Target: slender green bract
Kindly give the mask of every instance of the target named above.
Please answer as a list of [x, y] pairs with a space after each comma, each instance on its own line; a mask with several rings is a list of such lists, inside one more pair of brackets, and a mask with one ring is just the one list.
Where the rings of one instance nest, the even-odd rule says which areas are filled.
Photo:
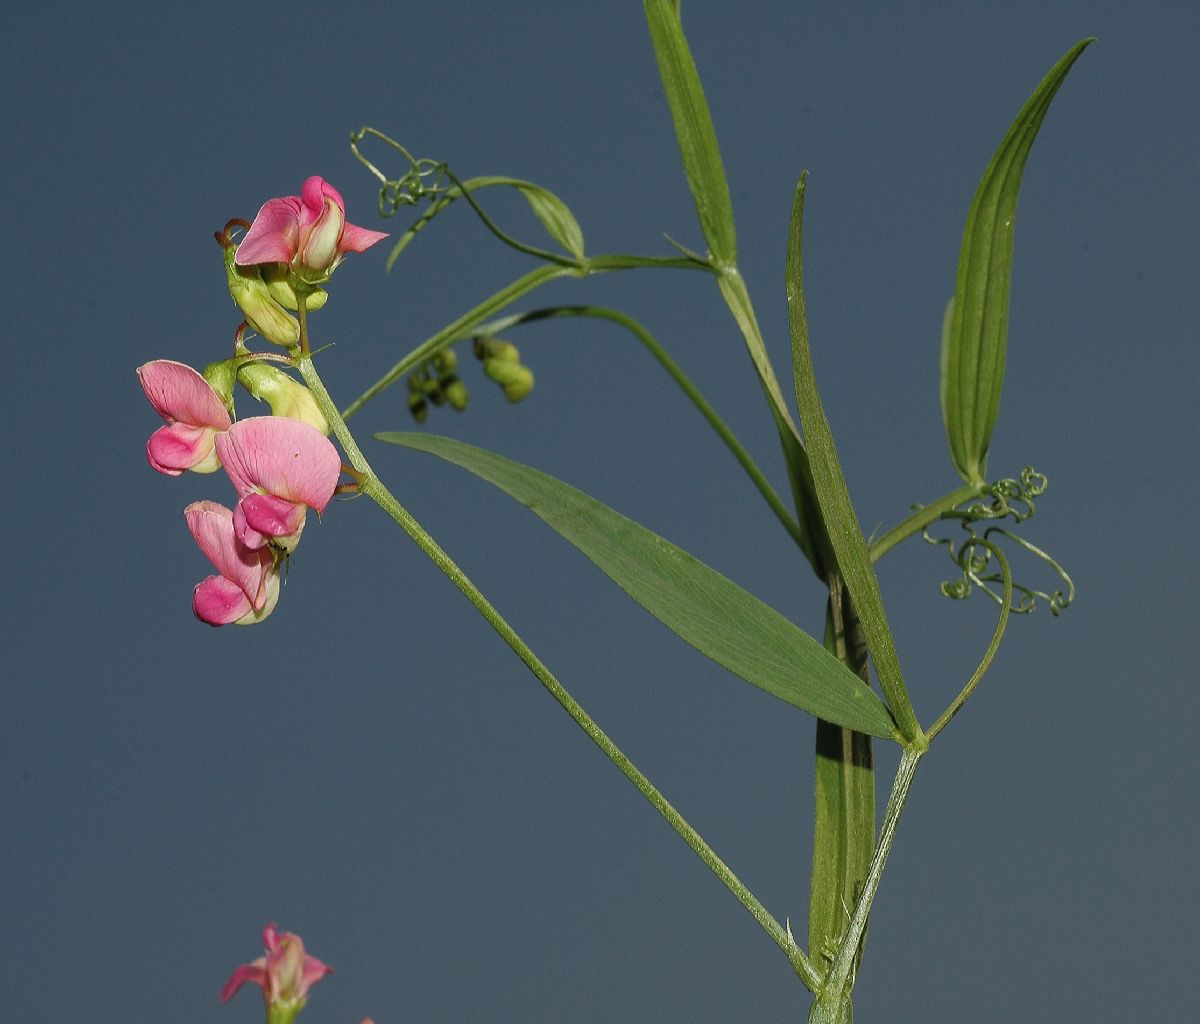
[[840, 573], [850, 593], [879, 676], [880, 684], [906, 740], [912, 741], [922, 733], [909, 701], [869, 552], [852, 506], [831, 431], [817, 390], [809, 346], [802, 278], [802, 231], [805, 179], [803, 175], [797, 185], [789, 234], [786, 271], [796, 393], [802, 426], [806, 437], [813, 482]]
[[717, 265], [732, 265], [736, 260], [736, 237], [729, 191], [715, 134], [698, 74], [680, 24], [673, 0], [645, 0], [645, 10], [651, 37], [680, 148], [685, 172], [709, 250]]
[[967, 483], [983, 483], [990, 438], [997, 416], [1004, 375], [1015, 213], [1026, 159], [1053, 98], [1076, 59], [1093, 39], [1079, 41], [1053, 66], [1016, 117], [984, 172], [968, 213], [957, 270], [954, 299], [947, 312], [942, 341], [941, 388], [942, 411], [953, 463]]
[[786, 702], [836, 724], [876, 736], [897, 739], [897, 729], [881, 700], [821, 645], [769, 606], [671, 543], [578, 490], [550, 476], [490, 452], [448, 438], [412, 433], [376, 434], [378, 440], [428, 452], [475, 473], [526, 506], [583, 553], [642, 606], [699, 651], [747, 681]]

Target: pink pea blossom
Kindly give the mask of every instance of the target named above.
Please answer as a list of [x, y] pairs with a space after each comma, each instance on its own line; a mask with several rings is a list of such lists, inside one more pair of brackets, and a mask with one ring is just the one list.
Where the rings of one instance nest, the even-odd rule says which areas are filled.
[[292, 1012], [287, 1020], [306, 1003], [309, 988], [334, 969], [306, 953], [300, 936], [290, 933], [279, 933], [275, 924], [268, 924], [261, 933], [266, 955], [238, 967], [231, 975], [221, 991], [221, 1001], [226, 1002], [247, 982], [260, 985], [268, 1008]]
[[388, 235], [353, 225], [345, 221], [345, 205], [339, 192], [318, 176], [311, 176], [302, 184], [301, 195], [269, 199], [260, 209], [251, 227], [237, 248], [236, 263], [241, 266], [269, 263], [287, 263], [301, 276], [320, 278], [329, 275], [347, 252], [362, 252]]
[[242, 418], [216, 440], [219, 458], [236, 489], [240, 499], [234, 513], [234, 532], [241, 543], [254, 550], [271, 543], [286, 552], [293, 550], [303, 528], [308, 507], [322, 513], [333, 495], [341, 469], [341, 460], [336, 448], [320, 431], [306, 423], [281, 416]]
[[168, 475], [179, 475], [185, 470], [212, 472], [221, 467], [214, 445], [216, 435], [230, 428], [231, 420], [222, 400], [200, 373], [185, 364], [169, 360], [154, 360], [136, 369], [140, 382], [149, 401], [167, 423], [151, 436], [146, 447], [147, 459], [154, 469]]
[[235, 536], [233, 511], [213, 501], [199, 501], [185, 508], [185, 517], [192, 535], [201, 549], [217, 569], [219, 574], [210, 576], [196, 586], [193, 593], [193, 610], [198, 619], [214, 626], [236, 623], [249, 624], [259, 622], [272, 612], [278, 599], [280, 587], [275, 555], [267, 548], [249, 549]]

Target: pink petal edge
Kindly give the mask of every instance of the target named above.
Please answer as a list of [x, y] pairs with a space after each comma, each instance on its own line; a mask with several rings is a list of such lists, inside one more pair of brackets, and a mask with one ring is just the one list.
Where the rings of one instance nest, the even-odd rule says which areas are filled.
[[268, 199], [261, 207], [250, 228], [239, 244], [235, 256], [235, 264], [242, 266], [273, 262], [290, 262], [297, 250], [301, 209], [301, 199], [295, 196]]
[[192, 426], [206, 427], [222, 431], [228, 429], [231, 423], [228, 412], [220, 398], [201, 374], [189, 365], [170, 360], [154, 360], [137, 368], [138, 379], [148, 399], [156, 410], [168, 423], [179, 422]]
[[264, 958], [259, 958], [250, 964], [240, 966], [235, 970], [222, 988], [220, 999], [222, 1003], [228, 1002], [232, 997], [245, 983], [250, 982], [256, 984], [265, 989], [267, 982], [266, 963]]

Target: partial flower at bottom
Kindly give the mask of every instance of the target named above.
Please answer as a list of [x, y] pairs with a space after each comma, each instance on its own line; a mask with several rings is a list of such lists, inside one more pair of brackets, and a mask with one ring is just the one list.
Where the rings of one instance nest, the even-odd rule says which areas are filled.
[[272, 612], [278, 600], [280, 585], [276, 555], [269, 548], [249, 549], [235, 536], [233, 511], [215, 502], [201, 501], [190, 505], [184, 510], [189, 529], [200, 548], [218, 570], [219, 575], [209, 576], [193, 589], [193, 610], [198, 619], [214, 626], [236, 623], [244, 625], [258, 623]]
[[305, 1005], [308, 992], [315, 983], [332, 972], [333, 968], [306, 953], [301, 938], [293, 933], [280, 933], [275, 924], [269, 924], [263, 929], [262, 937], [266, 955], [236, 968], [221, 991], [221, 1001], [226, 1002], [246, 983], [256, 984], [262, 988], [270, 1019], [289, 1020]]

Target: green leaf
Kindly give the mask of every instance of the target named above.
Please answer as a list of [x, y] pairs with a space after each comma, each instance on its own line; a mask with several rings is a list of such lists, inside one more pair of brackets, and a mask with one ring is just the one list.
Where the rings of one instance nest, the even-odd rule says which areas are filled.
[[584, 259], [584, 242], [581, 228], [568, 206], [558, 197], [547, 189], [532, 183], [515, 179], [507, 179], [507, 183], [519, 190], [551, 237], [570, 254], [578, 259]]
[[377, 433], [378, 440], [427, 452], [463, 467], [499, 488], [527, 507], [583, 553], [643, 607], [699, 651], [747, 681], [786, 702], [832, 722], [873, 735], [896, 739], [896, 727], [881, 700], [820, 644], [763, 602], [671, 543], [578, 490], [554, 478], [493, 453], [447, 438], [415, 433]]
[[968, 212], [957, 270], [955, 291], [949, 326], [944, 335], [941, 393], [949, 444], [955, 467], [967, 483], [983, 482], [990, 438], [996, 420], [1004, 375], [1015, 214], [1024, 165], [1051, 102], [1076, 59], [1091, 41], [1090, 37], [1077, 43], [1051, 69], [1018, 114], [984, 172]]
[[855, 515], [830, 429], [816, 386], [808, 338], [802, 276], [802, 221], [806, 178], [802, 176], [797, 185], [789, 233], [786, 272], [796, 394], [814, 488], [840, 574], [845, 582], [861, 624], [884, 693], [905, 739], [918, 737], [921, 732], [906, 691], [877, 580], [864, 537]]
[[704, 236], [712, 256], [719, 265], [733, 265], [736, 261], [736, 237], [729, 191], [713, 126], [698, 74], [680, 23], [673, 0], [644, 0], [645, 11], [666, 97], [674, 123], [685, 172], [694, 200]]

